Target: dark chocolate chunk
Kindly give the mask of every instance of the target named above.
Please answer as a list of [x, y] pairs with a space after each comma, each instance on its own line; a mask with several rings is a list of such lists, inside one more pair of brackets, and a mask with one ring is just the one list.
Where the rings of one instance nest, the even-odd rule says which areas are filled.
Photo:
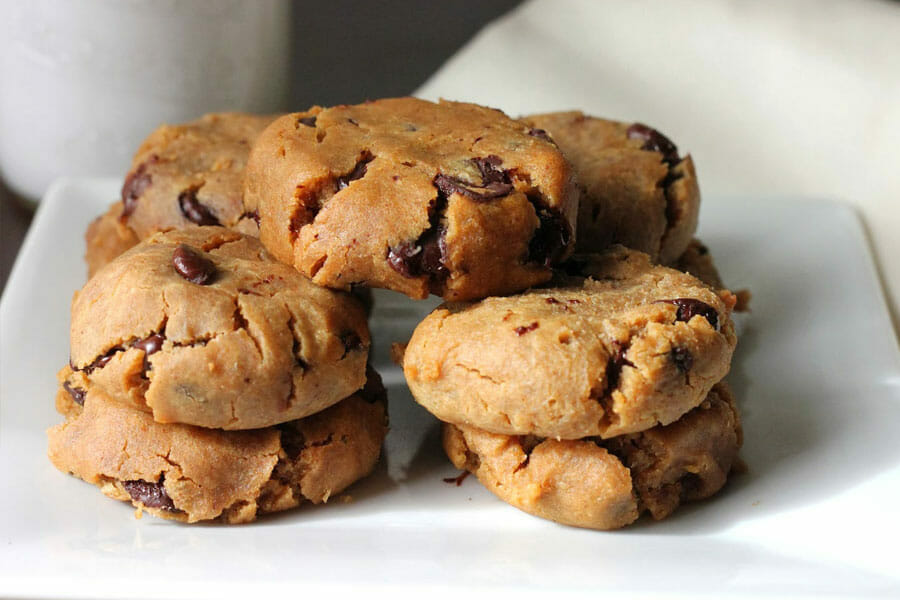
[[370, 365], [367, 365], [366, 376], [366, 382], [363, 388], [358, 392], [363, 399], [371, 404], [379, 401], [383, 403], [387, 403], [387, 393], [380, 376]]
[[63, 382], [62, 386], [72, 399], [76, 403], [83, 406], [86, 394], [86, 390], [79, 387], [72, 386], [67, 382]]
[[173, 251], [172, 263], [175, 270], [181, 277], [193, 283], [200, 285], [207, 285], [211, 283], [216, 273], [216, 269], [214, 263], [187, 245], [181, 244]]
[[158, 155], [151, 155], [148, 160], [142, 163], [133, 171], [128, 174], [123, 184], [121, 192], [121, 197], [123, 204], [123, 210], [120, 218], [125, 219], [133, 213], [136, 207], [138, 200], [146, 190], [152, 184], [152, 176], [146, 172], [148, 165], [152, 164], [158, 161]]
[[654, 129], [640, 123], [635, 123], [627, 129], [627, 135], [629, 139], [637, 139], [645, 141], [641, 149], [645, 150], [658, 152], [663, 155], [663, 161], [671, 165], [679, 162], [678, 150], [674, 143], [661, 133]]
[[477, 157], [471, 160], [479, 170], [482, 177], [482, 184], [485, 186], [492, 183], [503, 183], [507, 184], [511, 183], [508, 171], [497, 168], [502, 164], [502, 159], [495, 155], [489, 155], [485, 157]]
[[571, 239], [571, 231], [568, 222], [555, 210], [543, 207], [542, 202], [530, 198], [536, 210], [540, 223], [529, 243], [528, 262], [535, 262], [544, 266], [549, 267], [558, 262], [565, 252]]
[[538, 328], [540, 324], [537, 322], [533, 322], [526, 326], [521, 326], [514, 328], [515, 333], [519, 336], [521, 336]]
[[656, 303], [667, 303], [677, 306], [676, 316], [676, 320], [687, 322], [697, 315], [703, 316], [710, 324], [714, 329], [718, 330], [718, 314], [715, 308], [706, 303], [696, 299], [690, 298], [676, 298], [678, 299], [662, 300], [656, 301]]
[[298, 119], [298, 122], [303, 125], [310, 127], [315, 127], [317, 118], [314, 114], [313, 116], [303, 117]]
[[612, 352], [608, 359], [606, 370], [606, 393], [607, 395], [618, 386], [620, 378], [622, 367], [627, 366], [634, 367], [635, 365], [625, 357], [627, 350], [626, 346], [617, 341], [613, 341], [611, 345], [612, 347]]
[[679, 347], [674, 347], [671, 351], [671, 357], [677, 369], [682, 373], [687, 373], [691, 368], [693, 364], [693, 356], [687, 349]]
[[148, 358], [150, 355], [160, 350], [165, 340], [164, 336], [158, 333], [154, 333], [143, 339], [134, 342], [132, 346], [144, 351], [143, 365], [143, 369], [145, 372], [151, 368]]
[[290, 422], [277, 426], [281, 434], [281, 445], [287, 456], [290, 460], [295, 460], [306, 447], [306, 441], [304, 435], [295, 422]]
[[500, 182], [491, 182], [481, 187], [469, 183], [457, 178], [443, 174], [438, 174], [434, 180], [434, 184], [445, 197], [448, 197], [454, 193], [458, 193], [478, 201], [487, 201], [496, 198], [506, 196], [514, 190], [512, 184]]
[[338, 191], [342, 190], [348, 186], [350, 182], [360, 179], [365, 176], [367, 169], [367, 164], [376, 158], [366, 150], [360, 158], [351, 172], [336, 179]]
[[220, 225], [219, 221], [207, 206], [197, 200], [197, 195], [198, 187], [191, 187], [181, 192], [178, 197], [178, 201], [179, 207], [184, 217], [195, 224], [203, 226], [215, 226]]
[[97, 368], [101, 368], [108, 364], [115, 354], [125, 349], [121, 346], [114, 346], [83, 369], [85, 372], [90, 373]]
[[468, 471], [463, 471], [461, 474], [455, 477], [443, 478], [442, 480], [447, 483], [455, 484], [457, 487], [461, 485], [465, 479], [469, 476], [470, 472]]
[[528, 131], [528, 135], [542, 139], [555, 145], [554, 141], [545, 130], [537, 128], [533, 128]]
[[260, 218], [258, 210], [254, 210], [252, 211], [243, 213], [240, 218], [243, 219], [251, 219], [259, 226], [260, 222]]
[[122, 485], [129, 494], [133, 500], [141, 503], [148, 508], [156, 508], [173, 512], [177, 511], [172, 500], [168, 495], [163, 484], [164, 480], [164, 476], [160, 476], [159, 482], [157, 483], [140, 480], [130, 480], [122, 481]]

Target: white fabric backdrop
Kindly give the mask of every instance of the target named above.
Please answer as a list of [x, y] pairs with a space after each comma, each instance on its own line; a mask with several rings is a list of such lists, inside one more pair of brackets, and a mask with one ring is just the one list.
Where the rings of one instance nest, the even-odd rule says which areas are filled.
[[577, 108], [599, 116], [646, 122], [664, 132], [695, 159], [705, 202], [716, 195], [781, 196], [834, 199], [854, 203], [863, 215], [874, 246], [896, 325], [900, 320], [900, 66], [900, 4], [881, 0], [813, 0], [785, 1], [695, 0], [674, 2], [663, 0], [532, 0], [483, 30], [416, 92], [423, 97], [468, 100], [498, 107], [513, 115]]

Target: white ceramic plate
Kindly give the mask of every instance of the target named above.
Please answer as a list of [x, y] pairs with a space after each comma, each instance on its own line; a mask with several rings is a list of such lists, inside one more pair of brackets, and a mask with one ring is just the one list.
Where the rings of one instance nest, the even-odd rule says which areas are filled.
[[389, 293], [378, 293], [373, 323], [377, 346], [375, 361], [389, 386], [392, 425], [384, 460], [373, 476], [350, 489], [354, 502], [305, 507], [246, 526], [181, 525], [146, 516], [136, 521], [131, 506], [105, 498], [96, 488], [55, 471], [45, 457], [45, 429], [61, 419], [54, 412], [55, 371], [66, 362], [69, 300], [84, 278], [82, 231], [117, 194], [117, 181], [71, 180], [58, 183], [44, 200], [15, 267], [0, 308], [0, 596], [54, 598], [262, 598], [413, 592], [439, 596], [503, 592], [526, 596], [598, 595], [619, 592], [644, 597], [867, 596], [900, 596], [900, 356], [858, 218], [849, 208], [825, 202], [705, 201], [701, 231], [728, 283], [753, 290], [752, 315], [742, 319], [742, 334], [730, 377], [744, 413], [747, 474], [735, 477], [714, 500], [685, 507], [663, 523], [645, 520], [621, 532], [602, 533], [565, 527], [531, 517], [495, 499], [471, 477], [458, 488], [441, 480], [456, 474], [440, 450], [436, 423], [410, 399], [399, 371], [387, 358], [388, 343], [403, 339], [433, 302], [416, 304]]

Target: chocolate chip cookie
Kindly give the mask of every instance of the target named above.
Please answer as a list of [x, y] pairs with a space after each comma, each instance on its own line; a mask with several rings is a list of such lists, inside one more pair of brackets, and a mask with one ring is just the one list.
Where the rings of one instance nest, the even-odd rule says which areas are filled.
[[85, 285], [72, 301], [71, 370], [62, 377], [72, 389], [85, 389], [89, 383], [99, 385], [114, 400], [151, 412], [158, 422], [174, 422], [227, 429], [244, 429], [264, 427], [306, 416], [336, 403], [363, 386], [370, 338], [363, 307], [351, 295], [317, 286], [288, 266], [274, 260], [256, 239], [221, 227], [200, 227], [154, 235], [112, 262]]
[[652, 264], [648, 255], [617, 246], [605, 253], [574, 257], [566, 265], [571, 274], [559, 273], [551, 286], [508, 297], [493, 297], [474, 303], [447, 303], [437, 308], [416, 327], [402, 359], [405, 378], [415, 399], [441, 420], [503, 434], [575, 439], [591, 436], [607, 438], [671, 423], [701, 402], [713, 385], [727, 374], [736, 340], [731, 314], [735, 297], [726, 290], [716, 292], [690, 275]]
[[690, 156], [680, 157], [676, 145], [658, 131], [640, 123], [623, 123], [587, 116], [580, 112], [561, 112], [524, 117], [521, 121], [550, 135], [574, 166], [582, 189], [578, 218], [576, 252], [596, 252], [615, 242], [650, 254], [653, 259], [663, 263], [673, 262], [687, 249], [697, 225], [700, 197], [694, 166]]
[[419, 299], [432, 293], [454, 301], [515, 292], [550, 279], [552, 265], [567, 257], [573, 243], [578, 194], [571, 167], [553, 143], [497, 110], [465, 103], [399, 98], [379, 100], [360, 105], [313, 109], [280, 118], [265, 130], [254, 145], [245, 173], [245, 199], [248, 209], [259, 211], [261, 240], [278, 259], [292, 264], [318, 284], [346, 290], [355, 282], [391, 289]]
[[444, 424], [443, 442], [446, 453], [456, 467], [470, 471], [493, 493], [503, 500], [528, 513], [565, 524], [596, 529], [617, 529], [633, 522], [645, 511], [656, 520], [666, 518], [680, 503], [709, 497], [722, 488], [735, 461], [743, 439], [739, 415], [733, 396], [725, 383], [714, 386], [701, 404], [671, 424], [611, 439], [589, 438], [578, 440], [559, 440], [533, 436], [511, 436], [489, 433], [469, 426]]
[[142, 144], [135, 155], [121, 192], [122, 208], [120, 218], [141, 240], [157, 232], [196, 226], [221, 225], [253, 235], [258, 234], [257, 215], [245, 208], [242, 198], [241, 181], [252, 143], [274, 117], [235, 113], [207, 114], [196, 121], [178, 125], [163, 125], [153, 132]]
[[88, 269], [88, 278], [92, 277], [97, 271], [118, 256], [138, 243], [138, 238], [132, 229], [123, 223], [121, 217], [123, 203], [117, 202], [111, 205], [108, 211], [91, 222], [85, 233], [86, 250], [85, 259]]
[[159, 517], [187, 522], [216, 519], [228, 523], [252, 522], [259, 514], [285, 510], [306, 502], [321, 504], [370, 472], [378, 459], [387, 428], [386, 398], [377, 374], [371, 374], [366, 387], [320, 413], [272, 427], [247, 431], [225, 431], [180, 424], [156, 423], [150, 414], [111, 400], [99, 387], [91, 386], [75, 395], [62, 388], [57, 395], [57, 405], [67, 421], [48, 430], [50, 459], [58, 469], [98, 486], [105, 495], [128, 502]]

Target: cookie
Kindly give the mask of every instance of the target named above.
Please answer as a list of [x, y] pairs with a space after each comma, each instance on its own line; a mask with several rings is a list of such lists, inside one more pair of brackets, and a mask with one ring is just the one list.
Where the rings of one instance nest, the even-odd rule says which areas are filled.
[[403, 355], [404, 375], [415, 400], [443, 421], [467, 425], [495, 433], [574, 439], [592, 436], [611, 437], [671, 423], [701, 402], [713, 385], [727, 374], [736, 340], [731, 314], [735, 297], [728, 291], [716, 292], [692, 276], [651, 263], [647, 255], [618, 246], [603, 254], [576, 257], [566, 265], [574, 275], [559, 273], [551, 287], [534, 289], [519, 295], [489, 298], [475, 303], [447, 303], [437, 308], [416, 327]]
[[366, 388], [317, 414], [272, 427], [247, 431], [225, 431], [180, 424], [156, 423], [150, 414], [111, 400], [100, 388], [90, 387], [77, 397], [61, 389], [57, 396], [57, 405], [67, 421], [48, 430], [50, 460], [60, 470], [98, 486], [105, 495], [128, 502], [159, 517], [191, 523], [214, 519], [228, 523], [251, 522], [260, 514], [285, 510], [306, 502], [321, 504], [370, 472], [376, 464], [387, 429], [386, 399], [378, 375], [371, 375]]
[[725, 288], [708, 248], [698, 240], [694, 239], [682, 255], [670, 265], [673, 268], [690, 274], [717, 290]]
[[448, 456], [456, 467], [470, 471], [493, 493], [506, 502], [530, 514], [572, 526], [606, 530], [620, 528], [633, 522], [644, 512], [658, 520], [667, 517], [682, 503], [710, 497], [724, 485], [743, 440], [737, 406], [727, 384], [720, 383], [713, 387], [702, 404], [671, 424], [610, 439], [557, 440], [532, 436], [509, 436], [490, 433], [469, 426], [447, 424], [443, 425], [443, 445]]
[[122, 202], [116, 202], [110, 206], [108, 211], [91, 222], [85, 233], [85, 240], [86, 244], [85, 259], [88, 269], [88, 278], [92, 277], [97, 271], [118, 256], [138, 243], [138, 239], [133, 230], [121, 221]]
[[282, 117], [265, 130], [254, 145], [245, 173], [245, 199], [248, 209], [259, 211], [261, 240], [278, 259], [292, 264], [319, 285], [342, 289], [358, 283], [391, 289], [421, 300], [432, 293], [450, 300], [464, 300], [516, 292], [549, 279], [552, 265], [568, 256], [571, 248], [579, 195], [570, 166], [555, 145], [495, 109], [455, 102], [433, 103], [411, 97], [373, 101], [362, 105], [319, 108]]
[[115, 400], [152, 413], [156, 420], [227, 429], [246, 429], [264, 427], [307, 416], [338, 402], [363, 386], [370, 338], [362, 305], [348, 294], [317, 286], [291, 268], [271, 258], [257, 239], [220, 227], [203, 227], [157, 234], [120, 256], [90, 280], [72, 301], [70, 368], [60, 376], [70, 387], [85, 389], [88, 383], [99, 385]]
[[647, 253], [655, 260], [662, 263], [672, 263], [687, 249], [697, 225], [700, 199], [699, 188], [691, 156], [679, 157], [677, 147], [660, 132], [639, 123], [623, 123], [587, 116], [580, 112], [561, 112], [524, 117], [523, 122], [550, 135], [573, 165], [582, 188], [577, 228], [576, 252], [598, 252], [614, 242]]
[[122, 208], [120, 219], [142, 240], [157, 232], [199, 226], [220, 225], [254, 235], [258, 232], [257, 215], [243, 206], [241, 182], [251, 145], [260, 133], [275, 117], [239, 113], [207, 114], [196, 121], [178, 125], [163, 125], [146, 138], [135, 155], [121, 192]]

